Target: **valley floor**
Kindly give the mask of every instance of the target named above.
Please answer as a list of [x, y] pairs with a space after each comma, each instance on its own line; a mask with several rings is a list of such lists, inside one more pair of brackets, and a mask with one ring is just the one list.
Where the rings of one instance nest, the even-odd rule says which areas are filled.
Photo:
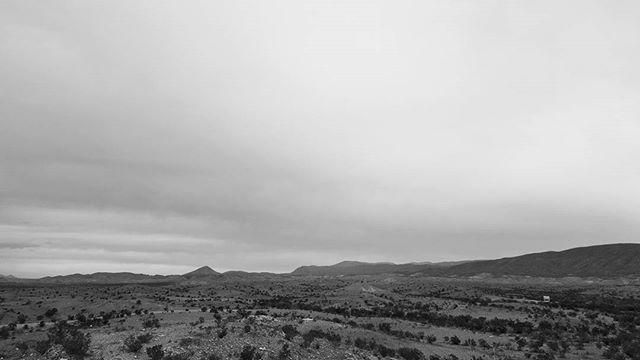
[[[183, 284], [87, 285], [36, 285], [12, 284], [0, 285], [0, 359], [152, 359], [156, 360], [275, 359], [472, 359], [637, 359], [640, 354], [640, 289], [635, 285], [546, 285], [399, 276], [356, 276], [352, 277], [284, 277], [276, 279], [242, 279]], [[551, 302], [541, 302], [543, 296], [550, 296]]]

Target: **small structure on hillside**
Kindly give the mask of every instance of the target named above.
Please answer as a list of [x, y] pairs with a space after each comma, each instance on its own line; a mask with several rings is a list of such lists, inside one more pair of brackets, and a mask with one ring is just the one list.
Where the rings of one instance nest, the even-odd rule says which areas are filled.
[[543, 296], [543, 300], [542, 301], [546, 303], [550, 302], [551, 300], [550, 301], [550, 296], [545, 296], [547, 295]]

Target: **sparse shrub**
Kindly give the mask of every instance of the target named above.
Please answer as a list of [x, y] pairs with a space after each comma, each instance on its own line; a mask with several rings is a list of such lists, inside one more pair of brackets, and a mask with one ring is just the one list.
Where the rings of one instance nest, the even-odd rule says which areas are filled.
[[380, 355], [384, 357], [392, 357], [396, 355], [396, 351], [381, 344], [378, 344], [377, 346], [377, 350]]
[[354, 346], [361, 349], [367, 349], [368, 347], [367, 341], [361, 338], [356, 338], [356, 340], [354, 342]]
[[45, 354], [49, 349], [51, 347], [51, 343], [50, 342], [46, 340], [44, 340], [36, 342], [34, 348], [37, 352], [41, 354]]
[[139, 335], [137, 338], [140, 342], [144, 344], [148, 343], [153, 339], [153, 335], [150, 333], [146, 333]]
[[58, 313], [58, 309], [56, 308], [50, 308], [44, 313], [44, 317], [45, 316], [50, 318], [54, 316]]
[[240, 354], [240, 359], [243, 360], [253, 360], [256, 352], [256, 348], [253, 346], [249, 345], [245, 345], [242, 350]]
[[406, 360], [421, 360], [425, 358], [423, 353], [419, 350], [415, 348], [412, 348], [402, 347], [397, 350], [399, 356]]
[[286, 339], [290, 341], [296, 336], [299, 334], [298, 330], [292, 325], [288, 324], [283, 326], [282, 327], [282, 331], [284, 332], [285, 338]]
[[141, 349], [143, 345], [141, 341], [136, 337], [133, 335], [129, 335], [124, 341], [124, 345], [127, 351], [130, 352], [137, 352]]
[[165, 354], [161, 344], [150, 347], [146, 348], [146, 352], [150, 359], [155, 360], [162, 360]]
[[426, 341], [430, 344], [432, 344], [437, 341], [437, 339], [435, 335], [434, 335], [431, 334], [426, 336]]
[[198, 339], [196, 339], [189, 337], [188, 338], [184, 338], [179, 340], [179, 342], [180, 346], [185, 347], [185, 348], [191, 345], [198, 345], [202, 342]]
[[178, 353], [173, 353], [165, 354], [163, 360], [189, 360], [190, 358], [193, 354], [193, 352], [182, 352]]
[[158, 320], [154, 315], [150, 315], [143, 318], [142, 323], [143, 327], [148, 328], [159, 328], [160, 326], [159, 318]]
[[75, 358], [84, 358], [88, 353], [90, 341], [90, 335], [80, 332], [77, 327], [70, 325], [65, 322], [58, 322], [56, 326], [50, 329], [48, 335], [48, 341], [52, 344], [60, 344], [69, 355]]
[[[479, 339], [478, 341], [478, 345], [483, 348], [487, 349], [491, 348], [491, 345], [484, 339]], [[520, 343], [518, 339], [517, 342], [520, 347]], [[525, 339], [525, 343], [526, 345], [526, 341]]]
[[222, 339], [223, 338], [227, 335], [228, 331], [226, 327], [222, 329], [217, 333], [218, 338]]
[[207, 354], [203, 356], [202, 356], [200, 360], [222, 360], [222, 357], [214, 353], [210, 353], [212, 354]]
[[278, 360], [287, 360], [290, 358], [291, 354], [291, 352], [288, 344], [283, 344], [283, 345], [277, 357]]
[[0, 327], [0, 339], [8, 339], [10, 335], [10, 331], [8, 327], [4, 326]]
[[23, 314], [19, 314], [17, 318], [17, 323], [20, 324], [24, 324], [26, 322], [27, 318], [27, 316]]
[[450, 338], [450, 343], [453, 345], [459, 345], [461, 342], [461, 340], [455, 335]]
[[26, 342], [22, 341], [15, 343], [16, 348], [22, 352], [26, 352], [29, 348], [28, 344]]
[[388, 333], [391, 331], [391, 324], [389, 323], [379, 323], [378, 326], [379, 330], [383, 332]]
[[340, 335], [331, 333], [327, 333], [317, 329], [313, 329], [308, 332], [302, 335], [303, 339], [303, 343], [302, 346], [307, 347], [317, 338], [323, 338], [335, 345], [340, 343], [341, 339]]

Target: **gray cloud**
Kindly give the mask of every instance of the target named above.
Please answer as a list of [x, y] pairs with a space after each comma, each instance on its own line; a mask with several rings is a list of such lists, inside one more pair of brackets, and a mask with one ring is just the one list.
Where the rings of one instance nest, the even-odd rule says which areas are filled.
[[345, 260], [435, 261], [493, 257], [606, 242], [636, 242], [640, 231], [640, 173], [639, 116], [640, 6], [632, 2], [503, 3], [343, 2], [286, 1], [273, 3], [197, 2], [182, 4], [56, 2], [7, 1], [0, 4], [0, 180], [0, 273], [35, 276], [53, 273], [140, 269], [168, 273], [207, 264], [219, 269], [288, 271], [299, 265]]

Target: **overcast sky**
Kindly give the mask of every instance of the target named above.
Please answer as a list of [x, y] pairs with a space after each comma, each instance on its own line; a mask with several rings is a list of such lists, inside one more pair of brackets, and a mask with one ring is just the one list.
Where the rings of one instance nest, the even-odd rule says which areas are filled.
[[342, 1], [49, 1], [9, 0], [0, 2], [0, 273], [26, 277], [102, 271], [182, 273], [204, 264], [218, 270], [289, 271], [304, 264], [329, 264], [344, 260], [411, 262], [491, 258], [602, 243], [640, 242], [640, 3], [636, 1]]

